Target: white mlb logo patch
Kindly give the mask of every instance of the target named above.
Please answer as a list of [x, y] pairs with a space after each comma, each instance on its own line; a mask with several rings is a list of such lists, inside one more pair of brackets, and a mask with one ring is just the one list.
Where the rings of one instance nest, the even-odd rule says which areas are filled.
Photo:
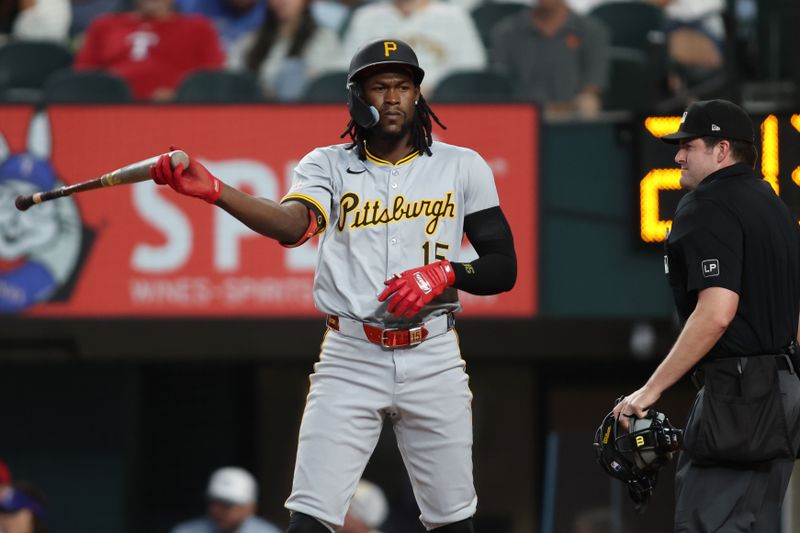
[[719, 263], [718, 259], [706, 259], [708, 260], [703, 260], [701, 264], [702, 268], [702, 272], [704, 277], [714, 277], [719, 275]]

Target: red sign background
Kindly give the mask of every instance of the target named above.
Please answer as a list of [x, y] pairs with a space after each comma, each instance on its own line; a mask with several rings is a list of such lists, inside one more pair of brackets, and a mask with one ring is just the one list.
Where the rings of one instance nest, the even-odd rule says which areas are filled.
[[[314, 248], [292, 252], [244, 228], [222, 211], [201, 201], [179, 196], [170, 190], [148, 182], [74, 195], [84, 225], [96, 232], [76, 284], [67, 302], [43, 302], [24, 312], [31, 316], [316, 316], [311, 293], [313, 269], [309, 260]], [[52, 163], [60, 178], [69, 185], [168, 150], [175, 143], [199, 160], [227, 168], [254, 168], [254, 176], [238, 183], [243, 189], [260, 194], [269, 189], [276, 200], [289, 188], [293, 164], [315, 147], [336, 143], [348, 120], [344, 106], [55, 106], [48, 109], [52, 139]], [[496, 106], [435, 106], [448, 130], [434, 129], [437, 139], [478, 150], [493, 168], [502, 206], [514, 233], [519, 264], [517, 285], [512, 292], [490, 297], [473, 297], [462, 292], [465, 316], [532, 317], [538, 310], [538, 119], [535, 108], [523, 105]], [[28, 115], [14, 121], [7, 119], [11, 110], [3, 109], [3, 132], [8, 139], [23, 139]], [[222, 181], [237, 181], [237, 177], [219, 171]]]

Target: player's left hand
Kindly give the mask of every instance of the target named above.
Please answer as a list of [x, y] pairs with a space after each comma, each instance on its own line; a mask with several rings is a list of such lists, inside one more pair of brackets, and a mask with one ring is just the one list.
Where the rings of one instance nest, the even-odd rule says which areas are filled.
[[629, 426], [629, 418], [641, 418], [645, 417], [649, 408], [660, 398], [660, 394], [646, 385], [627, 396], [622, 397], [619, 403], [614, 407], [613, 412], [623, 428], [627, 430]]
[[397, 316], [413, 317], [428, 303], [455, 282], [455, 273], [449, 261], [443, 260], [425, 266], [407, 270], [384, 282], [387, 287], [378, 297], [379, 302], [383, 302], [390, 298], [387, 309], [391, 313]]

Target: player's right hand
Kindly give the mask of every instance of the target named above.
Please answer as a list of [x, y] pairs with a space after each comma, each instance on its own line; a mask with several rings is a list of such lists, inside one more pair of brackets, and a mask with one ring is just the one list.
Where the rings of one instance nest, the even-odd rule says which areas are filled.
[[455, 273], [450, 262], [446, 260], [441, 260], [422, 267], [407, 270], [385, 281], [386, 288], [378, 297], [378, 301], [383, 302], [390, 298], [387, 308], [389, 312], [397, 316], [412, 317], [419, 313], [423, 307], [455, 282]]
[[[182, 164], [177, 165], [173, 170], [169, 154], [163, 154], [150, 169], [151, 178], [159, 185], [168, 185], [177, 192], [189, 196], [200, 198], [211, 204], [216, 202], [222, 191], [222, 182], [212, 174], [201, 164], [190, 157], [189, 167], [184, 169]], [[171, 150], [177, 149], [171, 146]]]

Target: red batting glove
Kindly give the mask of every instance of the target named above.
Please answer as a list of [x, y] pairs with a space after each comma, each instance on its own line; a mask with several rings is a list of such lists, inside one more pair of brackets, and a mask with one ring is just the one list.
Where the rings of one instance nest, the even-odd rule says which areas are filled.
[[452, 286], [455, 281], [455, 274], [452, 266], [449, 261], [443, 260], [425, 266], [405, 271], [385, 281], [386, 289], [377, 297], [381, 303], [391, 297], [387, 308], [389, 312], [397, 316], [413, 317], [428, 303], [443, 292], [445, 288]]
[[169, 154], [163, 154], [156, 163], [150, 167], [150, 176], [157, 184], [162, 185], [166, 184], [179, 193], [189, 196], [200, 198], [211, 204], [216, 202], [222, 191], [222, 182], [208, 171], [203, 165], [191, 158], [188, 168], [184, 169], [182, 164], [177, 165], [173, 170], [170, 159]]

